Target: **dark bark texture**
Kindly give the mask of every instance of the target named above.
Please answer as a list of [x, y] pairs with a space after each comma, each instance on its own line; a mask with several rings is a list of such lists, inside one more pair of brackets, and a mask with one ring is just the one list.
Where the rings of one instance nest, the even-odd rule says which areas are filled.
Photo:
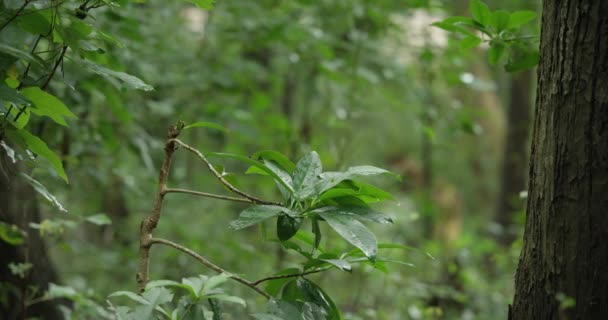
[[510, 97], [509, 106], [507, 112], [505, 148], [503, 157], [501, 185], [496, 216], [496, 222], [503, 228], [499, 240], [504, 245], [509, 245], [515, 240], [517, 233], [513, 226], [513, 216], [524, 207], [519, 197], [520, 192], [526, 189], [527, 169], [528, 139], [531, 121], [532, 99], [531, 93], [532, 87], [532, 72], [528, 70], [514, 75], [511, 80]]
[[[538, 72], [537, 104], [531, 155], [530, 186], [523, 248], [515, 281], [516, 291], [513, 305], [508, 318], [517, 320], [542, 319], [556, 319], [581, 320], [608, 319], [608, 1], [563, 0], [559, 1], [544, 1], [541, 37], [541, 60]], [[563, 303], [564, 297], [574, 299], [575, 305]]]

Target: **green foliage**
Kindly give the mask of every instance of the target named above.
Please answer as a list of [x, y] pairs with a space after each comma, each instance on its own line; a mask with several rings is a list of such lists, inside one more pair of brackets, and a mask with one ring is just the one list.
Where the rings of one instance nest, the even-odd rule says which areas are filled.
[[462, 49], [468, 49], [479, 46], [483, 43], [489, 43], [488, 60], [491, 65], [499, 64], [506, 59], [504, 69], [509, 72], [516, 72], [532, 68], [538, 64], [539, 56], [537, 42], [539, 36], [530, 36], [523, 33], [523, 27], [535, 19], [537, 15], [535, 11], [518, 11], [510, 12], [503, 10], [491, 11], [485, 3], [479, 0], [474, 0], [469, 3], [472, 18], [457, 16], [447, 18], [442, 21], [433, 23], [437, 27], [461, 36], [460, 45]]

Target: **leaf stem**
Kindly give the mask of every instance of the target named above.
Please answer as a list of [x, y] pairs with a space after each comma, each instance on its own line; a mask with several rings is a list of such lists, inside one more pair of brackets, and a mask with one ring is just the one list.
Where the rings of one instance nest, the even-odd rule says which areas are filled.
[[251, 283], [254, 285], [258, 285], [263, 282], [278, 279], [290, 278], [295, 277], [300, 277], [305, 275], [317, 273], [328, 270], [328, 268], [323, 268], [325, 269], [319, 269], [297, 273], [288, 274], [282, 275], [269, 276], [269, 277], [262, 278]]
[[22, 6], [17, 10], [13, 16], [12, 16], [0, 26], [0, 31], [2, 30], [10, 23], [20, 15], [20, 14], [27, 6], [32, 0], [24, 0], [24, 2]]

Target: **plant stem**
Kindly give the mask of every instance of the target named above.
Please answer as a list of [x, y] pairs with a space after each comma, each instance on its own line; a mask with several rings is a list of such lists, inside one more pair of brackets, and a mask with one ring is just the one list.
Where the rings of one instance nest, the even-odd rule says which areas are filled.
[[172, 247], [189, 255], [197, 260], [202, 264], [211, 269], [219, 273], [225, 273], [230, 275], [230, 278], [247, 286], [259, 293], [268, 299], [273, 298], [268, 293], [257, 287], [257, 283], [252, 282], [245, 279], [237, 275], [231, 273], [214, 264], [202, 256], [191, 250], [185, 247], [178, 244], [165, 239], [155, 238], [150, 239], [151, 244], [157, 243], [166, 245]]
[[251, 283], [254, 285], [258, 285], [263, 282], [271, 280], [289, 278], [296, 277], [300, 277], [305, 275], [312, 274], [327, 270], [329, 269], [325, 268], [323, 269], [319, 269], [298, 273], [289, 274], [281, 275], [271, 276], [259, 279]]
[[0, 31], [5, 28], [8, 24], [18, 17], [20, 14], [27, 6], [32, 0], [24, 0], [24, 2], [22, 6], [15, 12], [15, 14], [6, 21], [0, 26]]

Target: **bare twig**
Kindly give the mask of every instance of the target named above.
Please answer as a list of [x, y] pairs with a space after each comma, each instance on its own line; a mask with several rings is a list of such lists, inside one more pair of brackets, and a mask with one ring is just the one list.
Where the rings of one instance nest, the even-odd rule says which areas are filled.
[[149, 216], [144, 218], [140, 226], [140, 239], [139, 262], [139, 269], [136, 278], [140, 293], [144, 291], [148, 279], [149, 261], [149, 253], [152, 242], [152, 232], [156, 227], [159, 221], [169, 173], [172, 157], [176, 148], [174, 140], [179, 134], [182, 126], [173, 126], [168, 129], [167, 140], [165, 147], [165, 156], [159, 174], [158, 190], [154, 204], [153, 210]]
[[202, 192], [192, 190], [168, 188], [164, 190], [165, 194], [168, 193], [182, 193], [196, 195], [206, 197], [213, 198], [230, 201], [246, 203], [253, 203], [252, 201], [246, 198], [241, 198], [233, 197]]
[[272, 299], [271, 295], [256, 286], [258, 284], [247, 280], [237, 275], [231, 273], [214, 264], [202, 256], [191, 250], [185, 247], [178, 244], [165, 239], [155, 238], [151, 238], [150, 241], [152, 244], [157, 243], [166, 245], [172, 247], [189, 255], [194, 258], [202, 264], [207, 267], [219, 273], [225, 273], [230, 275], [230, 278], [247, 286], [254, 290], [268, 299]]
[[262, 278], [258, 280], [252, 282], [252, 284], [257, 286], [258, 285], [263, 282], [271, 280], [289, 278], [296, 277], [300, 277], [305, 275], [312, 274], [328, 270], [327, 268], [322, 268], [324, 269], [318, 269], [299, 273], [295, 273], [282, 275], [271, 276]]
[[181, 147], [182, 147], [195, 154], [199, 159], [205, 163], [210, 172], [212, 172], [220, 182], [226, 186], [230, 191], [250, 200], [253, 203], [259, 204], [276, 205], [282, 205], [277, 202], [266, 201], [248, 194], [238, 189], [228, 182], [222, 176], [213, 166], [200, 151], [188, 145], [177, 139], [172, 140]]

